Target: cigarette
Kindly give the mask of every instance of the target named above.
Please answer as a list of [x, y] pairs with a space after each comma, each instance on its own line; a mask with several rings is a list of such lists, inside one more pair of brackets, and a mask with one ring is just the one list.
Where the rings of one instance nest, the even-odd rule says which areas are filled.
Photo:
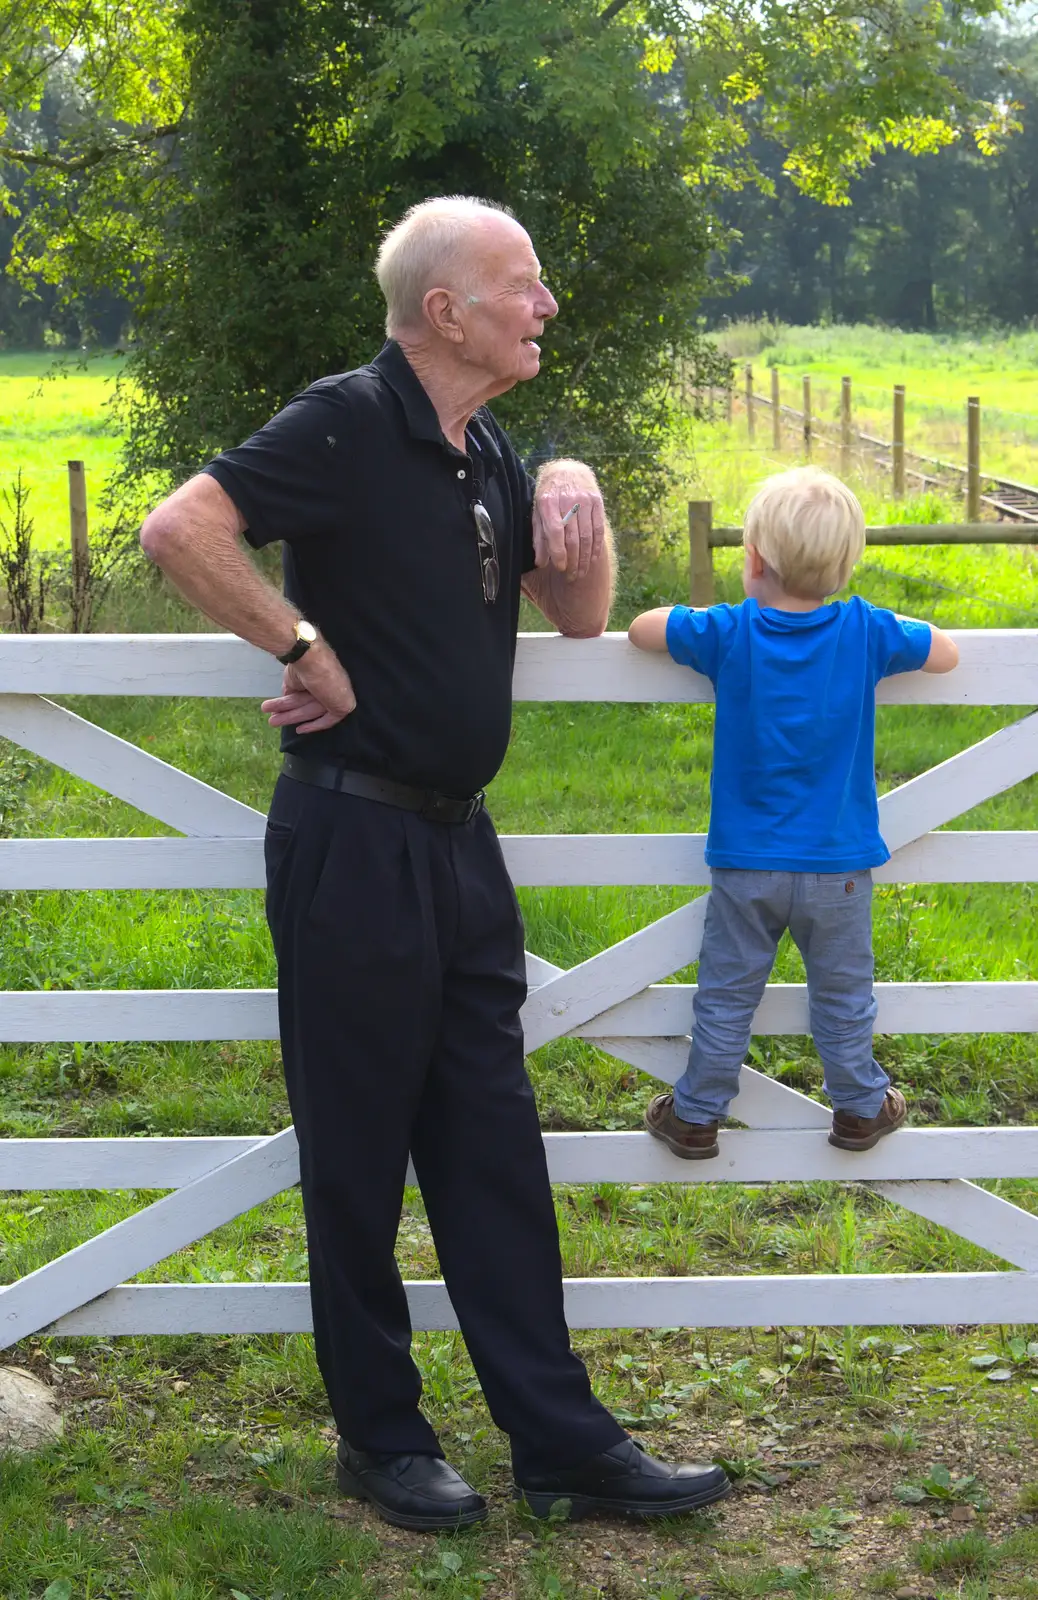
[[563, 516], [561, 520], [563, 527], [580, 508], [580, 503], [576, 502]]

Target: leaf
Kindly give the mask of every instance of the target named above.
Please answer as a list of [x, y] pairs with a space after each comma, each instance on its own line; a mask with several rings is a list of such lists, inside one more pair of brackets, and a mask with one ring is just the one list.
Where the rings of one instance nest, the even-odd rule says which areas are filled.
[[998, 1355], [988, 1353], [970, 1358], [970, 1366], [976, 1369], [981, 1370], [987, 1369], [996, 1365], [1000, 1359]]
[[902, 1484], [895, 1487], [893, 1491], [894, 1497], [906, 1504], [921, 1504], [927, 1499], [926, 1491], [917, 1485], [911, 1484]]
[[65, 1577], [52, 1581], [44, 1592], [43, 1600], [71, 1600], [73, 1591], [71, 1581]]
[[952, 1480], [950, 1470], [941, 1464], [931, 1466], [927, 1481], [932, 1485], [936, 1485], [943, 1489], [950, 1488]]
[[1009, 1381], [1014, 1375], [1012, 1369], [1005, 1367], [1001, 1367], [987, 1373], [987, 1381], [1000, 1382]]
[[851, 1534], [843, 1532], [833, 1525], [812, 1527], [810, 1531], [810, 1541], [813, 1547], [819, 1548], [838, 1549], [850, 1543], [852, 1538]]
[[439, 1553], [439, 1564], [443, 1570], [453, 1575], [459, 1572], [463, 1564], [463, 1557], [456, 1552], [444, 1550]]
[[[232, 1600], [251, 1600], [250, 1596], [241, 1591], [233, 1588], [230, 1592]], [[44, 1600], [46, 1600], [46, 1596], [44, 1596]]]

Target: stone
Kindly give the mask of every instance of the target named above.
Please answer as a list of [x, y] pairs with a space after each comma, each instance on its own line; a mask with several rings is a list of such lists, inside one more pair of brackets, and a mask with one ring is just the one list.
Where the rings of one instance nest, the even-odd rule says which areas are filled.
[[23, 1369], [11, 1366], [0, 1366], [0, 1454], [7, 1451], [28, 1452], [41, 1448], [60, 1436], [63, 1430], [63, 1421], [53, 1390]]

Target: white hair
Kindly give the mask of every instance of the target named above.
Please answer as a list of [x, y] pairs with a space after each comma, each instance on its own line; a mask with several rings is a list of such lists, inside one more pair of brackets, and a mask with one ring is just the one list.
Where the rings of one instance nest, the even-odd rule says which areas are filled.
[[432, 198], [411, 207], [391, 231], [383, 238], [374, 268], [387, 305], [386, 330], [388, 335], [420, 325], [424, 297], [432, 287], [458, 287], [471, 294], [481, 286], [478, 261], [466, 256], [465, 245], [477, 226], [488, 217], [514, 216], [506, 206], [472, 197], [455, 195]]
[[753, 546], [778, 578], [786, 592], [807, 599], [823, 599], [843, 588], [865, 548], [865, 521], [862, 509], [854, 493], [834, 475], [806, 465], [770, 477], [753, 498], [744, 518], [743, 544]]

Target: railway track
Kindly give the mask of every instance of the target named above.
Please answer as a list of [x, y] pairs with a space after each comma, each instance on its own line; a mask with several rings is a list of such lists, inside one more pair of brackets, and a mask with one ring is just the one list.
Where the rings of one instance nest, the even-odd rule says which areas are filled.
[[[980, 502], [997, 513], [998, 520], [1038, 526], [1038, 487], [983, 472]], [[967, 470], [964, 465], [925, 455], [905, 448], [905, 475], [914, 479], [924, 488], [947, 488], [953, 482], [957, 492], [964, 492]], [[875, 464], [883, 470], [892, 470], [892, 445], [890, 441], [857, 432], [855, 436], [858, 446], [868, 446], [876, 451]], [[832, 448], [839, 448], [840, 440], [812, 419], [812, 433]], [[781, 412], [792, 420], [803, 422], [803, 413], [795, 408], [782, 404]], [[771, 402], [765, 397], [755, 396], [755, 403], [769, 408]], [[922, 463], [917, 468], [912, 462]]]
[[1038, 525], [1038, 489], [1006, 479], [984, 479], [994, 487], [981, 495], [981, 502], [992, 507], [999, 513], [1000, 520], [1010, 520]]
[[[982, 487], [980, 503], [996, 511], [999, 520], [1038, 525], [1038, 487], [985, 473], [981, 475]], [[966, 468], [961, 465], [922, 455], [905, 449], [906, 474], [920, 481], [924, 487], [947, 488], [953, 481], [958, 492], [965, 492]], [[885, 470], [892, 470], [891, 445], [885, 441], [866, 439], [861, 436], [863, 442], [878, 446], [885, 454], [876, 457], [876, 463]], [[918, 461], [938, 470], [929, 472], [911, 467], [910, 461]]]

